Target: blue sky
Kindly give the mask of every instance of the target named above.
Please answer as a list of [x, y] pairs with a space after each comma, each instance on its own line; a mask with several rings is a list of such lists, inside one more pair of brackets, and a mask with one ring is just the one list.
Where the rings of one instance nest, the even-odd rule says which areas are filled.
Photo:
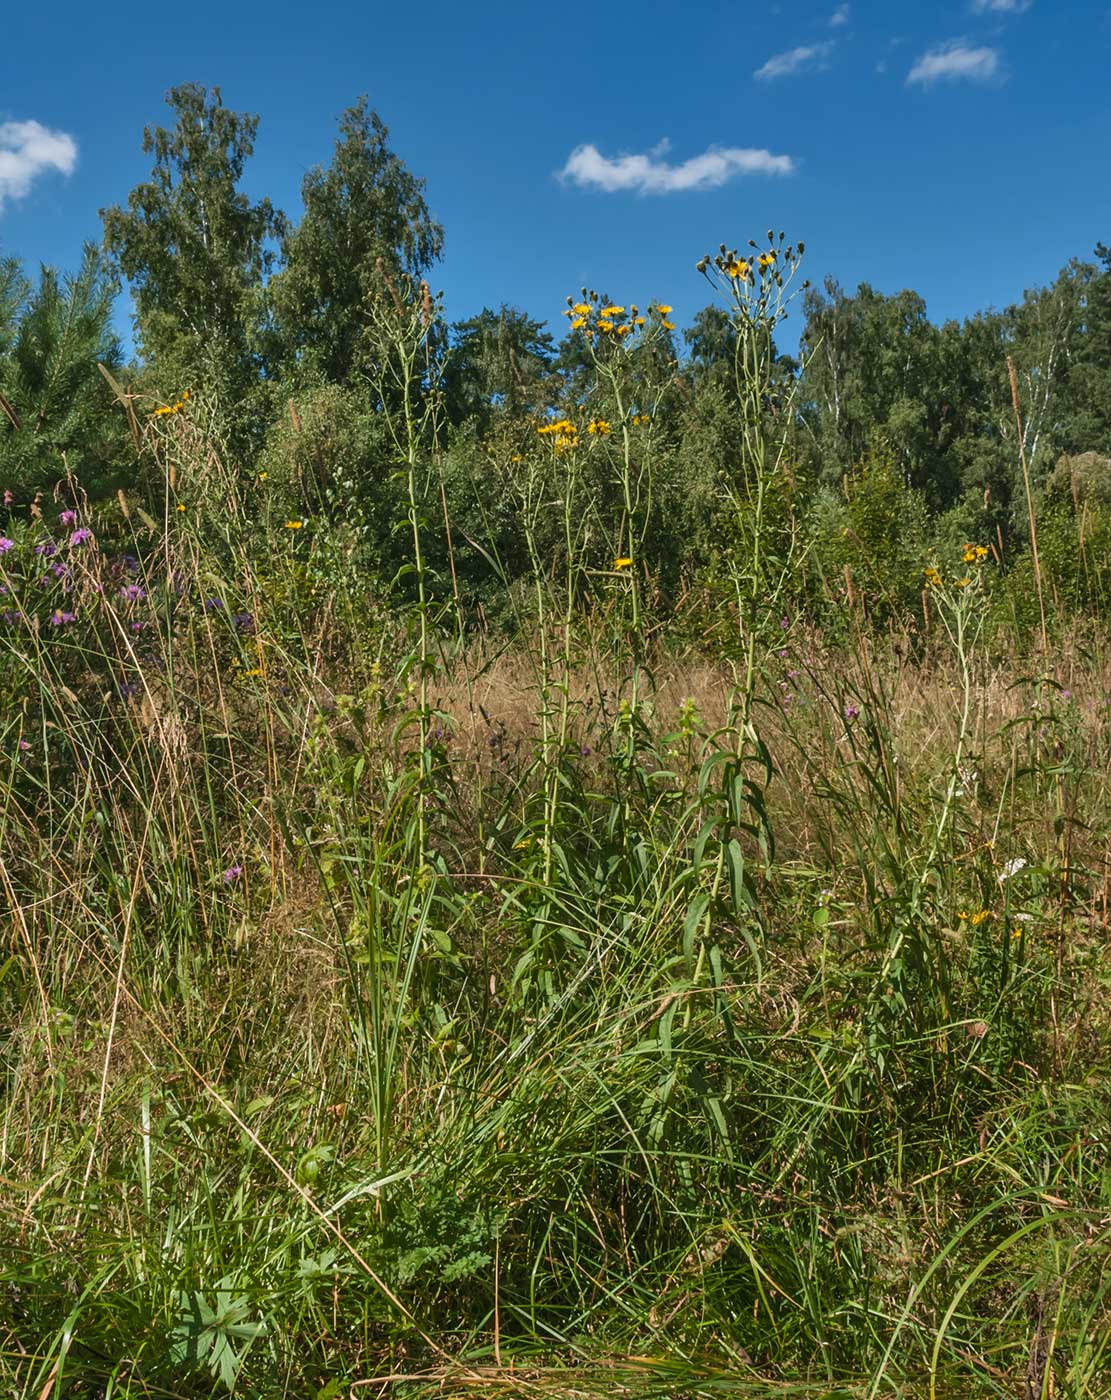
[[99, 237], [99, 207], [121, 201], [150, 168], [140, 149], [143, 125], [165, 121], [164, 91], [182, 80], [220, 86], [227, 106], [260, 114], [260, 131], [245, 187], [297, 216], [302, 174], [331, 155], [337, 115], [364, 91], [390, 128], [393, 148], [427, 184], [427, 196], [446, 233], [446, 256], [437, 274], [452, 320], [505, 301], [557, 322], [565, 297], [585, 282], [624, 300], [666, 299], [684, 321], [708, 299], [693, 266], [703, 252], [781, 228], [806, 242], [808, 276], [921, 292], [936, 321], [1005, 304], [1111, 236], [1111, 84], [1111, 5], [1056, 0], [947, 0], [927, 5], [802, 0], [754, 7], [652, 3], [473, 3], [247, 5], [198, 0], [183, 10], [151, 8], [117, 20], [66, 0], [20, 9], [0, 57], [0, 253], [72, 267], [83, 239]]

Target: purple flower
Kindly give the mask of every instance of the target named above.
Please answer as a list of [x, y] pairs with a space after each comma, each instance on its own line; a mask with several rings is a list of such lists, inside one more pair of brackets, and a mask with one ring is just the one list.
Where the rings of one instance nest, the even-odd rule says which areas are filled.
[[120, 589], [119, 593], [121, 597], [130, 602], [135, 602], [142, 601], [146, 596], [145, 590], [138, 584], [134, 583], [129, 583]]
[[92, 531], [86, 527], [80, 527], [72, 532], [69, 541], [70, 547], [77, 547], [92, 539]]
[[14, 498], [11, 489], [5, 488], [3, 495], [3, 505], [12, 505]]
[[592, 752], [591, 748], [588, 744], [584, 743], [580, 745], [580, 754], [584, 757], [590, 757]]
[[790, 626], [790, 621], [788, 617], [784, 616], [780, 620], [780, 627], [784, 630], [788, 630]]
[[223, 872], [222, 878], [224, 885], [230, 885], [236, 883], [241, 877], [243, 873], [243, 866], [240, 864], [234, 864]]
[[22, 739], [18, 740], [18, 747], [21, 752], [25, 752], [31, 749], [30, 743]]
[[51, 567], [50, 572], [57, 578], [65, 578], [69, 572], [68, 567], [64, 564], [60, 562]]
[[255, 621], [252, 612], [240, 612], [233, 615], [233, 620], [238, 631], [248, 634], [253, 634], [255, 630]]
[[14, 542], [10, 539], [6, 537], [0, 537], [0, 554], [6, 553], [14, 548]]
[[119, 696], [125, 700], [130, 698], [139, 692], [140, 686], [138, 682], [128, 681], [121, 681], [118, 686]]
[[203, 604], [206, 611], [214, 611], [223, 610], [225, 606], [223, 600], [218, 597], [208, 597]]
[[9, 609], [3, 612], [0, 616], [6, 625], [15, 625], [19, 623], [20, 619], [20, 615], [18, 611]]
[[138, 633], [145, 629], [148, 624], [144, 621], [139, 620], [131, 622], [130, 629], [133, 633]]
[[58, 609], [50, 616], [49, 621], [52, 626], [59, 627], [71, 622], [75, 621], [75, 613], [65, 611]]
[[59, 521], [63, 526], [67, 526], [76, 524], [77, 516], [77, 512], [71, 509], [66, 509], [61, 512], [59, 516]]
[[850, 702], [844, 706], [844, 716], [847, 722], [851, 722], [857, 718], [860, 712], [858, 707], [854, 704]]
[[45, 557], [52, 557], [57, 551], [57, 545], [52, 541], [48, 541], [36, 545], [34, 550], [35, 554]]
[[1066, 688], [1061, 690], [1061, 699], [1067, 702], [1072, 700], [1072, 691]]

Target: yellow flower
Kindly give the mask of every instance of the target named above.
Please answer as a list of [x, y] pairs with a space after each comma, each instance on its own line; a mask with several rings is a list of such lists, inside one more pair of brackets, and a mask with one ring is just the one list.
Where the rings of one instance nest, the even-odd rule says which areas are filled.
[[251, 669], [245, 670], [241, 673], [243, 677], [260, 677], [263, 671], [259, 668], [253, 668]]
[[627, 335], [632, 328], [628, 325], [622, 325], [615, 328], [616, 330], [616, 334], [620, 337]]
[[611, 431], [611, 427], [608, 421], [599, 419], [594, 419], [588, 425], [587, 430], [589, 435], [608, 435]]
[[926, 568], [925, 573], [926, 582], [931, 586], [940, 586], [942, 583], [941, 573], [933, 566]]
[[642, 316], [637, 316], [634, 323], [637, 326], [641, 326], [645, 324], [645, 318]]
[[585, 316], [580, 315], [571, 321], [571, 329], [576, 330], [580, 328], [585, 324], [586, 320]]
[[583, 317], [587, 316], [591, 310], [590, 304], [585, 303], [578, 303], [571, 308], [571, 312], [574, 316]]
[[962, 556], [962, 562], [969, 563], [980, 563], [986, 558], [989, 552], [987, 546], [967, 544], [964, 548]]
[[190, 390], [184, 390], [181, 396], [182, 401], [188, 401], [190, 397]]
[[614, 328], [609, 322], [603, 321], [599, 321], [599, 329], [604, 333], [610, 333]]
[[664, 329], [671, 330], [675, 329], [674, 323], [669, 320], [665, 319], [661, 322]]
[[638, 426], [651, 421], [651, 416], [646, 413], [639, 413], [634, 414], [631, 421], [634, 426]]
[[180, 502], [177, 507], [177, 511], [180, 513], [184, 513], [186, 510], [186, 506]]
[[657, 312], [662, 316], [668, 316], [673, 310], [672, 306], [664, 304], [659, 304], [656, 308]]
[[623, 317], [626, 313], [626, 309], [622, 306], [608, 306], [599, 313], [601, 317]]
[[267, 471], [263, 471], [258, 473], [258, 481], [264, 481], [267, 479], [268, 475]]
[[967, 922], [974, 926], [978, 926], [982, 924], [993, 917], [992, 911], [985, 909], [981, 909], [971, 915], [966, 912], [961, 912], [958, 916], [961, 921]]
[[633, 562], [632, 557], [622, 557], [615, 558], [614, 565], [614, 570], [620, 570], [631, 567]]
[[298, 520], [287, 520], [284, 527], [288, 530], [300, 530], [303, 526], [304, 521]]
[[959, 588], [963, 588], [967, 586], [971, 583], [971, 579], [968, 575], [956, 580], [956, 586]]
[[731, 279], [746, 281], [751, 278], [751, 266], [747, 260], [741, 259], [735, 259], [726, 265], [725, 271]]
[[774, 265], [776, 259], [776, 255], [774, 251], [769, 251], [760, 255], [757, 261], [762, 271]]

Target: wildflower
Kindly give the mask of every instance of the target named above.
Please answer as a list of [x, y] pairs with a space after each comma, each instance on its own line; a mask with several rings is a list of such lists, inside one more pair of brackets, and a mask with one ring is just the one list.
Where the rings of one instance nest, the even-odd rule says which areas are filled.
[[638, 413], [633, 415], [632, 422], [633, 426], [639, 426], [651, 421], [651, 415], [647, 413]]
[[77, 512], [71, 509], [66, 509], [61, 512], [59, 516], [59, 523], [64, 526], [75, 525], [77, 520]]
[[44, 557], [52, 557], [57, 551], [57, 547], [52, 540], [36, 545], [34, 550], [35, 554]]
[[81, 527], [74, 530], [70, 536], [69, 543], [71, 547], [78, 547], [84, 544], [93, 538], [92, 531], [86, 527]]
[[49, 619], [50, 625], [57, 627], [62, 626], [75, 620], [75, 613], [69, 612], [58, 609], [53, 613]]
[[858, 717], [860, 712], [858, 706], [850, 702], [844, 706], [844, 716], [846, 721], [850, 723]]
[[213, 596], [206, 599], [204, 603], [204, 607], [206, 611], [214, 611], [223, 610], [225, 606], [223, 600], [218, 597]]
[[594, 419], [588, 425], [587, 430], [588, 434], [602, 436], [607, 435], [611, 433], [611, 427], [608, 421], [600, 419]]
[[941, 586], [942, 580], [940, 573], [935, 567], [931, 566], [924, 571], [925, 577], [927, 584], [934, 587]]
[[1012, 878], [1019, 873], [1027, 866], [1027, 862], [1024, 858], [1016, 857], [1006, 862], [998, 878], [1001, 883], [1006, 880]]
[[622, 306], [608, 306], [600, 311], [599, 315], [602, 317], [616, 318], [625, 316], [627, 310]]
[[69, 573], [68, 567], [62, 563], [58, 563], [53, 565], [50, 571], [55, 577], [61, 579], [67, 577]]
[[956, 580], [956, 587], [961, 588], [967, 587], [971, 583], [971, 579], [968, 575]]
[[237, 630], [242, 633], [251, 635], [256, 631], [254, 614], [248, 611], [234, 613], [232, 620]]
[[980, 545], [966, 544], [962, 554], [962, 562], [969, 563], [980, 563], [986, 558], [989, 552], [987, 547]]
[[241, 675], [245, 678], [255, 678], [260, 677], [263, 675], [261, 668], [252, 668], [243, 671]]
[[6, 537], [0, 537], [0, 554], [6, 553], [14, 548], [14, 542], [10, 539]]
[[186, 511], [186, 507], [184, 503], [179, 503], [177, 507], [177, 513], [183, 513]]
[[623, 556], [615, 559], [614, 564], [614, 570], [620, 570], [630, 568], [633, 563], [632, 557]]
[[758, 265], [761, 270], [766, 270], [774, 265], [776, 260], [776, 254], [772, 249], [759, 256], [757, 260]]
[[591, 309], [590, 305], [586, 303], [581, 302], [574, 305], [571, 309], [571, 314], [577, 317], [585, 317], [590, 313]]
[[25, 752], [30, 750], [31, 746], [28, 741], [21, 739], [18, 742], [18, 748], [20, 752]]
[[576, 330], [581, 328], [586, 323], [586, 317], [580, 316], [571, 321], [571, 329]]
[[751, 279], [751, 264], [745, 259], [734, 259], [725, 266], [725, 271], [732, 280], [747, 281]]
[[265, 471], [260, 471], [257, 478], [260, 482], [265, 481], [268, 477], [268, 473]]
[[11, 489], [5, 488], [3, 495], [3, 503], [5, 506], [13, 504], [14, 498]]
[[300, 530], [303, 526], [304, 521], [298, 520], [287, 520], [284, 528], [288, 530]]
[[145, 591], [138, 583], [130, 583], [119, 589], [119, 595], [127, 601], [132, 602], [142, 601], [147, 596]]
[[233, 864], [224, 871], [222, 875], [222, 880], [225, 885], [230, 885], [236, 883], [242, 876], [244, 867], [240, 864]]
[[671, 305], [662, 304], [658, 304], [656, 308], [657, 312], [662, 316], [669, 316], [673, 309]]

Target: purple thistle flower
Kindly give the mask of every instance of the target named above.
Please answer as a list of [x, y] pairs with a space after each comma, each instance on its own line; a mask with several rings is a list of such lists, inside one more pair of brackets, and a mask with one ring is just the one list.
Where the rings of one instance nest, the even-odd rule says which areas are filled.
[[58, 609], [50, 616], [49, 621], [52, 626], [59, 627], [75, 620], [75, 613], [65, 611]]
[[63, 526], [67, 526], [76, 524], [77, 518], [77, 512], [71, 509], [66, 509], [61, 512], [59, 516], [59, 521]]
[[44, 557], [52, 557], [57, 551], [57, 545], [52, 541], [48, 541], [36, 545], [34, 549], [35, 554]]
[[63, 563], [59, 562], [51, 567], [50, 572], [57, 578], [64, 578], [68, 575], [69, 571], [68, 567]]
[[780, 618], [780, 626], [782, 630], [788, 630], [790, 626], [790, 620], [786, 615]]
[[131, 622], [130, 629], [133, 633], [138, 633], [145, 629], [147, 625], [146, 621], [139, 620]]
[[91, 529], [84, 527], [80, 527], [72, 532], [69, 541], [70, 547], [77, 547], [85, 543], [93, 538]]
[[142, 601], [146, 596], [145, 590], [138, 583], [129, 583], [120, 589], [119, 593], [121, 597], [130, 602], [135, 602]]
[[847, 722], [851, 722], [857, 718], [860, 712], [858, 707], [854, 704], [850, 702], [844, 706], [844, 716]]
[[203, 604], [206, 611], [214, 611], [223, 610], [225, 606], [223, 600], [217, 597], [208, 597]]
[[241, 877], [243, 873], [243, 866], [240, 864], [234, 864], [223, 872], [222, 878], [224, 885], [230, 885], [236, 883]]
[[255, 621], [252, 612], [240, 612], [233, 615], [233, 620], [238, 631], [242, 633], [253, 634], [255, 630]]
[[14, 548], [14, 541], [6, 537], [0, 537], [0, 554], [6, 553]]

